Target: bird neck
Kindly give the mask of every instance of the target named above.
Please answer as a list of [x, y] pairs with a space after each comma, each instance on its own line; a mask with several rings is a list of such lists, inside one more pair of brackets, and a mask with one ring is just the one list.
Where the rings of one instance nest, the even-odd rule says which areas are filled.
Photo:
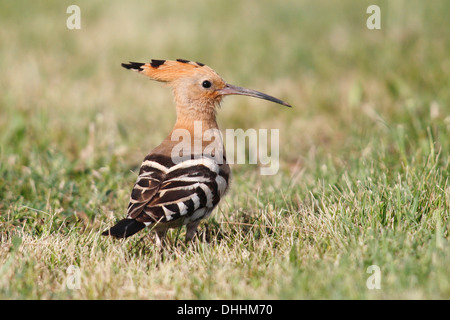
[[219, 129], [216, 120], [216, 115], [215, 108], [211, 106], [207, 105], [203, 106], [189, 106], [177, 105], [177, 120], [175, 124], [174, 129], [184, 129], [188, 130], [192, 134], [197, 134], [201, 132], [202, 135], [206, 130], [213, 129]]
[[[224, 147], [221, 134], [216, 121], [215, 109], [209, 106], [202, 108], [198, 106], [193, 106], [187, 107], [177, 105], [177, 120], [172, 131], [166, 139], [167, 140], [166, 144], [173, 149], [174, 147], [177, 151], [182, 145], [184, 149], [193, 151], [191, 153], [203, 152], [207, 147], [211, 154], [217, 154], [221, 162]], [[217, 150], [211, 152], [211, 150]]]
[[202, 153], [207, 150], [206, 154], [217, 158], [218, 162], [223, 161], [224, 147], [222, 137], [217, 125], [215, 112], [214, 108], [203, 108], [193, 107], [189, 108], [184, 106], [177, 105], [177, 120], [172, 131], [161, 144], [152, 151], [153, 153], [173, 156], [174, 151], [176, 157], [180, 156], [182, 158], [193, 154]]

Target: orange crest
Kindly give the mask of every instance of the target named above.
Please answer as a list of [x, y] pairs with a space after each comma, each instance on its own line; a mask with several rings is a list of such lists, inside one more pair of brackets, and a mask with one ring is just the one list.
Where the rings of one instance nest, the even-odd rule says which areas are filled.
[[131, 62], [128, 64], [122, 63], [122, 67], [133, 70], [143, 74], [154, 80], [164, 82], [171, 82], [180, 79], [180, 78], [192, 76], [197, 70], [199, 68], [205, 67], [203, 71], [214, 72], [212, 69], [199, 62], [194, 62], [187, 60], [182, 59], [172, 60], [160, 60], [152, 59], [150, 63], [143, 63]]

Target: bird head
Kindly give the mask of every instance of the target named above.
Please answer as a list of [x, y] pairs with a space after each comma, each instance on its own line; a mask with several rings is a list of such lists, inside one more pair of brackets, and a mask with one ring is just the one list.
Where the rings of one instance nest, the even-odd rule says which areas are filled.
[[150, 63], [143, 63], [131, 62], [128, 64], [121, 64], [125, 68], [133, 70], [145, 75], [151, 79], [166, 83], [172, 87], [177, 105], [187, 108], [196, 108], [196, 111], [200, 111], [215, 110], [215, 106], [219, 104], [223, 97], [227, 95], [242, 95], [254, 97], [267, 100], [290, 107], [290, 105], [283, 101], [261, 92], [228, 84], [211, 68], [201, 63], [182, 59], [172, 60], [157, 60], [153, 59]]

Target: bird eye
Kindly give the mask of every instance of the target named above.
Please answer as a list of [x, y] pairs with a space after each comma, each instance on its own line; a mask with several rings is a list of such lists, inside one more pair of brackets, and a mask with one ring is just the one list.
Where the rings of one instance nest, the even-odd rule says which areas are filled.
[[211, 86], [212, 85], [210, 81], [206, 80], [202, 82], [203, 89], [204, 88], [210, 88]]

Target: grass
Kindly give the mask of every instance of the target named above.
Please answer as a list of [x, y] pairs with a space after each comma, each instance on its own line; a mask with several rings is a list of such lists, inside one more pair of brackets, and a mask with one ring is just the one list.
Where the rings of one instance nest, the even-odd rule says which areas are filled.
[[[449, 299], [450, 125], [450, 57], [450, 31], [446, 14], [450, 5], [444, 0], [428, 5], [420, 1], [342, 1], [333, 4], [323, 1], [297, 1], [286, 4], [267, 1], [188, 2], [77, 2], [81, 9], [81, 30], [66, 29], [68, 1], [33, 2], [17, 1], [0, 3], [0, 42], [5, 45], [0, 52], [0, 238], [0, 299], [421, 299]], [[130, 191], [142, 159], [170, 130], [175, 118], [170, 91], [120, 68], [120, 62], [183, 58], [205, 62], [230, 82], [272, 94], [294, 105], [292, 110], [249, 98], [227, 98], [218, 114], [221, 128], [280, 129], [280, 171], [274, 176], [261, 176], [256, 165], [232, 165], [233, 179], [230, 192], [210, 219], [201, 224], [199, 240], [184, 246], [184, 229], [170, 231], [168, 247], [160, 254], [146, 232], [121, 242], [102, 237], [99, 233], [124, 216]], [[382, 13], [382, 30], [366, 29], [366, 7], [378, 3]], [[381, 267], [381, 290], [371, 290], [366, 286], [371, 264]], [[68, 269], [72, 264], [80, 269], [80, 290], [67, 288]]]

